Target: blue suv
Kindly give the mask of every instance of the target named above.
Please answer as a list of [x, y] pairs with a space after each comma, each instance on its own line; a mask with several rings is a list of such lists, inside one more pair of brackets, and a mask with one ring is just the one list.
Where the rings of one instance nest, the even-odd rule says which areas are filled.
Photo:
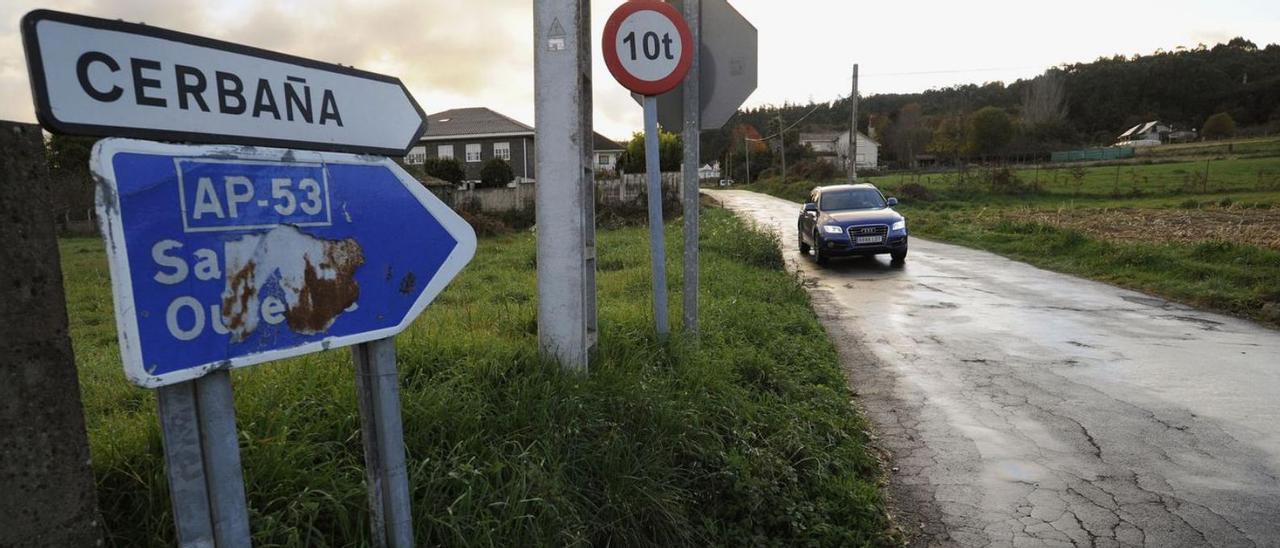
[[896, 198], [886, 198], [875, 186], [868, 184], [838, 185], [815, 188], [804, 205], [798, 221], [799, 252], [807, 254], [812, 250], [818, 264], [826, 264], [831, 257], [865, 256], [890, 253], [894, 265], [903, 265], [908, 249], [908, 237], [905, 218], [891, 208], [898, 203]]

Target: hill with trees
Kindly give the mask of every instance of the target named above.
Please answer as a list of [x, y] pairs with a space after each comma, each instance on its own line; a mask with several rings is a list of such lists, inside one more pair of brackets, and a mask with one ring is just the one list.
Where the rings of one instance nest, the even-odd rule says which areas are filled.
[[[1055, 149], [1110, 145], [1123, 130], [1145, 121], [1160, 120], [1182, 129], [1202, 129], [1213, 115], [1224, 114], [1209, 127], [1220, 128], [1222, 118], [1234, 121], [1233, 132], [1239, 135], [1280, 132], [1280, 45], [1274, 44], [1261, 48], [1245, 38], [1235, 38], [1223, 44], [1157, 51], [1149, 55], [1117, 56], [1053, 67], [1035, 78], [933, 89], [918, 93], [880, 94], [863, 97], [859, 104], [859, 128], [881, 141], [881, 160], [909, 166], [926, 154], [941, 159], [992, 157], [1040, 157]], [[742, 110], [721, 130], [703, 135], [704, 156], [723, 159], [732, 146], [735, 165], [744, 160], [743, 142], [729, 138], [734, 132], [757, 131], [771, 137], [780, 119], [788, 125], [804, 119], [793, 131], [847, 130], [850, 111], [848, 98], [826, 103], [781, 105]], [[1007, 141], [997, 115], [987, 112], [984, 120], [1000, 125], [995, 140], [975, 141], [975, 114], [988, 108], [1004, 112], [1013, 126]], [[753, 150], [752, 166], [758, 161]]]

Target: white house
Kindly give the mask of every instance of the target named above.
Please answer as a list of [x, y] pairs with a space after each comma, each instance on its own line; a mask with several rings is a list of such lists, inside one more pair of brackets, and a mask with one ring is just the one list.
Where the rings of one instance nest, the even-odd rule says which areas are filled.
[[710, 164], [705, 164], [697, 170], [699, 179], [719, 179], [721, 175], [721, 171], [719, 162], [714, 162]]
[[593, 137], [594, 153], [594, 167], [596, 171], [616, 172], [620, 157], [624, 151], [624, 147], [618, 143], [599, 134], [595, 133]]
[[[821, 132], [819, 133], [801, 133], [799, 137], [799, 144], [809, 146], [819, 160], [829, 162], [838, 166], [843, 170], [847, 169], [847, 164], [849, 144], [848, 132]], [[874, 168], [878, 166], [878, 153], [879, 143], [859, 131], [857, 142], [857, 168]]]
[[1117, 139], [1115, 146], [1155, 146], [1167, 141], [1173, 130], [1170, 126], [1158, 121], [1150, 121], [1135, 126], [1122, 133]]
[[[878, 167], [878, 151], [880, 144], [872, 138], [861, 132], [857, 132], [856, 147], [854, 160], [857, 168], [863, 168], [874, 169]], [[849, 157], [849, 141], [850, 133], [846, 131], [838, 135], [836, 143], [836, 150], [840, 166], [847, 166]]]

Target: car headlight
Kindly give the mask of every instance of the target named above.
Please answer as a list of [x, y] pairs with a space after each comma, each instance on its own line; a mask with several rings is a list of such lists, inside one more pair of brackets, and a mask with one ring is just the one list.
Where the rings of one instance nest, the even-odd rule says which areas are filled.
[[905, 230], [906, 226], [905, 218], [896, 222], [892, 226], [892, 230], [895, 231]]
[[822, 228], [825, 233], [830, 234], [841, 234], [845, 231], [841, 226], [827, 225], [823, 225]]

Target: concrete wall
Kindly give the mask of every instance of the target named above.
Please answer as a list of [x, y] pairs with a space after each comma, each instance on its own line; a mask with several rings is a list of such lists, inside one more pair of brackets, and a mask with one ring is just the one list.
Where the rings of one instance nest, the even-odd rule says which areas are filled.
[[68, 332], [68, 321], [54, 225], [49, 202], [50, 193], [41, 130], [34, 125], [0, 122], [0, 233], [5, 241], [0, 247], [0, 546], [94, 546], [100, 539], [95, 490], [76, 368]]
[[[499, 213], [514, 212], [533, 209], [535, 197], [535, 184], [522, 184], [512, 188], [489, 188], [470, 190], [457, 190], [449, 188], [437, 187], [431, 189], [450, 207], [486, 213]], [[603, 207], [630, 205], [645, 195], [647, 184], [644, 174], [627, 174], [618, 179], [597, 180], [596, 187], [597, 203]], [[681, 180], [681, 174], [677, 172], [662, 174], [664, 196], [678, 197]]]

